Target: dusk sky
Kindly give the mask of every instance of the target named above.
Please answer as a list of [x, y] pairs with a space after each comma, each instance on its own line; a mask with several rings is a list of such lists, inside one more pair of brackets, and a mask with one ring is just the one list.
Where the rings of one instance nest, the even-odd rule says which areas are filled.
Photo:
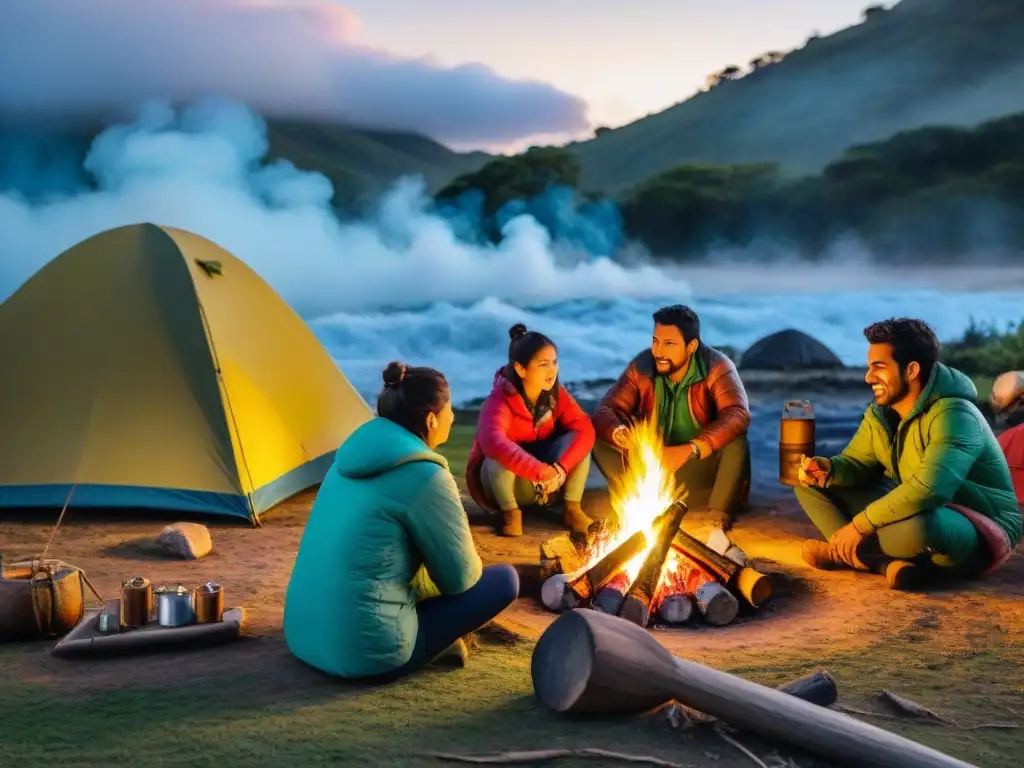
[[691, 95], [711, 72], [731, 64], [743, 66], [760, 53], [770, 50], [788, 50], [801, 45], [814, 30], [824, 35], [859, 22], [862, 10], [873, 3], [869, 0], [688, 0], [517, 0], [513, 3], [479, 0], [344, 0], [343, 5], [357, 14], [367, 43], [407, 56], [433, 55], [443, 66], [475, 61], [489, 65], [506, 77], [540, 79], [587, 100], [594, 125], [617, 126], [666, 107]]
[[596, 126], [619, 126], [692, 96], [710, 73], [732, 64], [743, 67], [762, 52], [801, 47], [812, 32], [824, 35], [859, 22], [868, 0], [733, 0], [727, 3], [691, 0], [522, 0], [262, 0], [2, 0], [0, 12], [0, 117], [34, 115], [60, 120], [133, 110], [147, 100], [189, 101], [211, 95], [240, 100], [265, 116], [322, 119], [421, 132], [458, 149], [518, 150], [530, 144], [553, 143], [590, 136]]

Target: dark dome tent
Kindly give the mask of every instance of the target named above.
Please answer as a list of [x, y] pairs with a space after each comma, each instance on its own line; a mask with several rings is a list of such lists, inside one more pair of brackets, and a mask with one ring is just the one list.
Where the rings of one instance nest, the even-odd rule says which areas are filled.
[[831, 349], [807, 334], [795, 329], [786, 329], [767, 336], [754, 343], [741, 357], [738, 368], [750, 370], [821, 370], [843, 368], [843, 363]]

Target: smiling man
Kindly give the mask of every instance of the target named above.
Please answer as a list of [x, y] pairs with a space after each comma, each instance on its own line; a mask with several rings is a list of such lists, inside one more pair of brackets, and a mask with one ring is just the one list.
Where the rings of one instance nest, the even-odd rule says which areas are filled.
[[746, 434], [750, 419], [747, 396], [734, 364], [727, 356], [701, 342], [699, 317], [690, 307], [675, 305], [655, 311], [652, 346], [637, 356], [597, 406], [593, 419], [598, 438], [593, 453], [595, 463], [613, 487], [619, 483], [630, 457], [623, 452], [628, 424], [655, 417], [664, 443], [664, 462], [689, 492], [687, 502], [692, 510], [707, 509], [713, 525], [729, 528], [736, 509], [747, 500], [750, 477], [750, 458]]
[[900, 318], [875, 323], [863, 331], [869, 344], [867, 380], [874, 397], [854, 437], [840, 454], [831, 458], [809, 457], [802, 462], [796, 499], [827, 541], [807, 540], [803, 548], [803, 559], [815, 568], [849, 567], [885, 574], [892, 589], [911, 589], [925, 585], [937, 574], [977, 575], [992, 570], [1006, 560], [1021, 538], [1021, 516], [1004, 453], [976, 403], [977, 389], [966, 375], [939, 362], [939, 343], [932, 329], [920, 319]]

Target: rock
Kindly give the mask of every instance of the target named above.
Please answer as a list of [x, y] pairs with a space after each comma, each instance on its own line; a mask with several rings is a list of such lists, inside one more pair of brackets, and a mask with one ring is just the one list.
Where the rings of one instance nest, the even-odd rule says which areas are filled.
[[206, 526], [195, 523], [176, 523], [167, 526], [161, 531], [156, 540], [156, 544], [165, 552], [170, 555], [182, 559], [199, 559], [209, 554], [213, 548], [211, 536]]

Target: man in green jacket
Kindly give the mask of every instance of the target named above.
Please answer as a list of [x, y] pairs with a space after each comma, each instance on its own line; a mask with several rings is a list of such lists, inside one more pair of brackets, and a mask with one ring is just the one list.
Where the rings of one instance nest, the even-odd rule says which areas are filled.
[[876, 401], [869, 406], [854, 437], [838, 456], [804, 458], [796, 494], [802, 508], [828, 542], [806, 540], [802, 554], [806, 563], [818, 568], [850, 567], [884, 573], [892, 589], [916, 589], [938, 573], [973, 575], [990, 571], [1008, 558], [1021, 538], [1021, 515], [1005, 457], [992, 431], [976, 405], [977, 391], [968, 376], [939, 362], [939, 343], [932, 329], [923, 321], [901, 317], [872, 324], [863, 332], [869, 344], [867, 380]]

